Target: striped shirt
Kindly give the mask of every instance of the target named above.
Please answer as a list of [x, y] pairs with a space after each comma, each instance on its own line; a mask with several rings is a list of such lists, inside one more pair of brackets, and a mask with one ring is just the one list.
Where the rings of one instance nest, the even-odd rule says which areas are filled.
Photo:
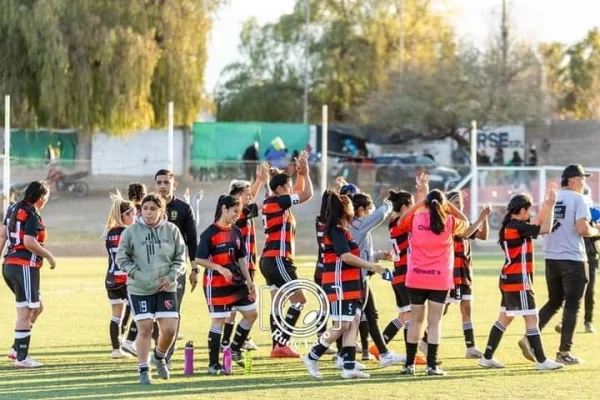
[[127, 280], [127, 274], [119, 269], [116, 259], [117, 253], [121, 238], [121, 234], [126, 228], [117, 226], [110, 229], [107, 234], [105, 243], [108, 254], [108, 268], [105, 280], [106, 289], [115, 290], [126, 284]]
[[280, 257], [292, 260], [294, 256], [295, 248], [296, 221], [291, 211], [291, 207], [299, 203], [299, 197], [296, 193], [290, 195], [272, 196], [265, 199], [262, 209], [264, 227], [266, 238], [262, 258], [267, 258]]
[[350, 253], [360, 258], [360, 251], [358, 245], [347, 229], [336, 226], [331, 229], [325, 236], [323, 242], [323, 255], [324, 269], [322, 277], [322, 286], [326, 293], [330, 301], [363, 299], [364, 291], [360, 268], [352, 266], [343, 262], [340, 256], [346, 253]]
[[524, 291], [532, 289], [534, 269], [534, 251], [532, 239], [536, 239], [540, 232], [540, 226], [523, 221], [511, 219], [506, 226], [504, 230], [504, 241], [502, 245], [505, 255], [505, 262], [501, 272], [500, 283], [501, 290], [508, 292]]
[[392, 283], [393, 285], [404, 284], [406, 279], [409, 249], [409, 231], [403, 230], [399, 223], [400, 217], [390, 218], [389, 226], [390, 238], [392, 246], [394, 267], [394, 271]]
[[249, 270], [255, 270], [257, 251], [256, 240], [255, 238], [256, 234], [255, 225], [253, 219], [258, 216], [258, 206], [253, 203], [244, 207], [236, 225], [241, 231], [246, 253], [246, 260]]
[[[24, 242], [25, 235], [33, 237], [43, 246], [47, 238], [47, 232], [41, 216], [33, 205], [28, 203], [17, 203], [9, 209], [10, 213], [7, 213], [8, 250], [5, 260], [6, 264], [27, 266], [41, 268], [43, 262], [43, 258], [33, 253], [26, 248]], [[9, 215], [16, 213], [14, 220], [14, 224], [11, 223]]]

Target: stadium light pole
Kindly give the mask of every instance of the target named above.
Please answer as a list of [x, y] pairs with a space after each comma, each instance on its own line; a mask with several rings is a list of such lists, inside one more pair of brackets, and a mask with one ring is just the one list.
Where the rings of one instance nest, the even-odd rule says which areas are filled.
[[305, 43], [304, 66], [304, 83], [303, 106], [303, 123], [308, 125], [308, 98], [309, 92], [308, 88], [309, 84], [309, 44], [309, 35], [310, 13], [310, 0], [305, 0], [305, 14], [306, 19], [305, 24]]
[[9, 204], [10, 192], [10, 138], [11, 134], [10, 129], [10, 95], [5, 95], [5, 110], [4, 133], [4, 139], [3, 180], [3, 191], [4, 195], [3, 200], [3, 209], [5, 213], [8, 208]]
[[478, 217], [478, 182], [477, 159], [477, 121], [473, 120], [471, 123], [470, 144], [471, 177], [471, 183], [470, 188], [471, 194], [471, 208], [470, 212], [471, 216], [471, 221], [476, 221]]

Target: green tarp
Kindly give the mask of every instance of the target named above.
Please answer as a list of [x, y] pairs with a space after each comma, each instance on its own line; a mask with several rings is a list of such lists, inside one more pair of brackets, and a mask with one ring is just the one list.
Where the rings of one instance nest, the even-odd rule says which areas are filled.
[[13, 130], [11, 133], [11, 163], [19, 165], [26, 165], [32, 167], [38, 167], [45, 164], [47, 160], [47, 153], [48, 145], [52, 147], [55, 154], [62, 166], [69, 167], [73, 166], [77, 150], [77, 133], [73, 131], [61, 132], [42, 130]]
[[290, 154], [295, 150], [302, 151], [309, 142], [310, 130], [309, 125], [285, 123], [195, 123], [193, 127], [193, 142], [191, 154], [191, 162], [193, 167], [209, 168], [214, 166], [219, 162], [240, 160], [246, 148], [251, 145], [256, 139], [260, 145], [259, 153], [264, 159], [264, 153], [274, 138], [279, 137], [283, 140]]

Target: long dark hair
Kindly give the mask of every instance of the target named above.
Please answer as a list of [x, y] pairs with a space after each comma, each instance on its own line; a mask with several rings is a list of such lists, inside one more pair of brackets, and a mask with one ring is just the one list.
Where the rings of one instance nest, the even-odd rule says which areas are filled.
[[433, 189], [427, 194], [426, 199], [426, 204], [429, 209], [430, 217], [430, 227], [433, 233], [438, 235], [442, 233], [445, 229], [446, 225], [446, 213], [443, 207], [446, 200], [444, 193], [437, 189]]
[[400, 212], [403, 206], [409, 207], [411, 205], [413, 198], [412, 194], [406, 191], [402, 190], [396, 191], [390, 189], [388, 199], [392, 203], [394, 212]]
[[368, 210], [372, 205], [373, 207], [373, 202], [370, 195], [363, 193], [356, 193], [351, 196], [349, 196], [352, 202], [355, 211], [362, 207], [364, 210]]
[[533, 201], [530, 195], [524, 194], [517, 194], [512, 197], [509, 202], [506, 211], [506, 213], [502, 221], [499, 232], [499, 238], [498, 243], [502, 248], [505, 238], [504, 232], [508, 223], [511, 219], [513, 214], [518, 214], [522, 208], [528, 209], [533, 205]]
[[224, 206], [228, 209], [237, 206], [241, 204], [240, 198], [237, 196], [225, 195], [221, 195], [218, 200], [215, 215], [214, 221], [218, 221], [222, 214], [222, 207]]
[[352, 203], [348, 197], [343, 195], [340, 195], [334, 192], [331, 192], [329, 199], [328, 213], [327, 218], [326, 228], [326, 232], [330, 232], [334, 227], [341, 225], [345, 222], [350, 223], [352, 217], [348, 212], [348, 207], [352, 207]]
[[129, 200], [137, 203], [142, 201], [147, 192], [146, 186], [142, 183], [136, 182], [129, 184], [128, 191], [128, 196]]
[[25, 204], [29, 204], [33, 205], [44, 196], [48, 194], [50, 190], [48, 184], [42, 181], [32, 181], [27, 187], [24, 194], [23, 199], [16, 204], [12, 213], [10, 219], [8, 226], [9, 230], [12, 231], [14, 230], [16, 223], [16, 217], [19, 209], [23, 207]]
[[318, 221], [324, 223], [327, 221], [329, 205], [329, 201], [332, 193], [334, 193], [330, 190], [326, 190], [322, 195], [320, 211], [319, 215], [317, 217]]

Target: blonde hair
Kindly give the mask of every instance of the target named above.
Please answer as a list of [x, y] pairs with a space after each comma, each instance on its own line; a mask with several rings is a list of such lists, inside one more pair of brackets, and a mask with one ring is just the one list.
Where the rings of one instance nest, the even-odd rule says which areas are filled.
[[242, 193], [244, 189], [251, 188], [252, 185], [250, 181], [244, 180], [232, 180], [229, 187], [228, 194], [231, 195], [238, 195]]
[[126, 225], [123, 221], [122, 214], [134, 208], [135, 206], [133, 202], [124, 199], [118, 189], [115, 193], [110, 193], [110, 198], [112, 205], [107, 219], [102, 237], [106, 238], [109, 231], [114, 227], [126, 227]]

